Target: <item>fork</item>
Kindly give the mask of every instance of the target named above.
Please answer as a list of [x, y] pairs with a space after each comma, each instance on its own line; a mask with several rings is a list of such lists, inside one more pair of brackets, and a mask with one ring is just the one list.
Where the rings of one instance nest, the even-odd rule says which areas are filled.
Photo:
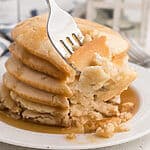
[[129, 41], [131, 46], [129, 52], [128, 50], [129, 59], [130, 61], [137, 64], [147, 68], [150, 68], [150, 55], [143, 51], [142, 47], [130, 36], [126, 33], [124, 32], [125, 33], [121, 33], [124, 37], [125, 38]]
[[49, 15], [47, 25], [47, 33], [50, 40], [53, 46], [60, 55], [68, 64], [72, 66], [72, 65], [67, 62], [67, 58], [71, 56], [74, 52], [74, 47], [82, 45], [84, 37], [81, 32], [73, 18], [73, 17], [63, 10], [56, 4], [55, 0], [46, 0], [47, 3], [49, 8]]

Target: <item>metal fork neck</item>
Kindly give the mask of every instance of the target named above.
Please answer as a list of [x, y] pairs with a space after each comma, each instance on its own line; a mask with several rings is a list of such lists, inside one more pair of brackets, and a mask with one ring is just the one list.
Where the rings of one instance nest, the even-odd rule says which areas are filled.
[[56, 4], [55, 0], [46, 0], [47, 3], [49, 8], [50, 9], [58, 7], [57, 2]]

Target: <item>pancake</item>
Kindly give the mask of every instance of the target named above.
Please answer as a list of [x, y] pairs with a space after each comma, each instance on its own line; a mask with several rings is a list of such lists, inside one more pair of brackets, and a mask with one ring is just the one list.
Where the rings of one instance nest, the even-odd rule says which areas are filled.
[[[60, 57], [52, 46], [52, 45], [49, 41], [46, 30], [47, 16], [48, 15], [42, 15], [44, 16], [39, 16], [32, 18], [28, 19], [22, 23], [18, 24], [12, 32], [12, 36], [14, 40], [19, 45], [20, 45], [26, 49], [26, 50], [35, 55], [46, 60], [51, 63], [59, 69], [65, 73], [70, 76], [74, 76], [75, 74], [71, 67], [67, 65], [61, 57]], [[129, 46], [127, 42], [117, 33], [111, 30], [104, 26], [89, 22], [90, 21], [84, 20], [84, 21], [79, 19], [79, 21], [77, 18], [77, 22], [82, 32], [85, 33], [86, 30], [88, 34], [91, 30], [92, 31], [91, 36], [97, 37], [97, 35], [95, 36], [93, 32], [95, 31], [98, 35], [99, 37], [101, 36], [105, 36], [106, 38], [106, 44], [108, 47], [112, 56], [114, 56], [118, 54], [128, 50]], [[81, 59], [85, 59], [87, 58], [83, 58]]]
[[65, 80], [66, 80], [67, 76], [56, 68], [56, 67], [47, 61], [29, 53], [29, 52], [19, 45], [15, 44], [17, 43], [12, 43], [9, 48], [10, 52], [12, 53], [15, 58], [19, 59], [22, 63], [26, 65], [32, 69], [46, 74], [58, 79]]
[[10, 94], [10, 90], [9, 92], [8, 88], [6, 88], [3, 84], [1, 87], [1, 92], [0, 90], [1, 96], [1, 102], [4, 107], [8, 109], [13, 113], [20, 114], [22, 110], [21, 109], [17, 104], [16, 102], [11, 99]]
[[16, 26], [15, 30], [12, 31], [12, 36], [14, 40], [17, 44], [22, 46], [23, 47], [31, 53], [37, 56], [46, 60], [55, 66], [65, 74], [71, 77], [75, 75], [75, 72], [73, 68], [68, 65], [56, 51], [53, 47], [48, 38], [46, 30], [46, 22], [45, 18], [37, 17], [36, 16], [34, 22], [32, 19], [28, 19], [28, 21], [26, 21]]
[[4, 107], [2, 103], [1, 93], [2, 89], [1, 91], [2, 85], [0, 85], [0, 110], [4, 110], [5, 107]]
[[127, 89], [133, 80], [135, 80], [136, 76], [136, 73], [134, 72], [123, 72], [125, 73], [121, 73], [120, 78], [117, 82], [110, 83], [110, 84], [105, 86], [94, 94], [98, 96], [96, 97], [102, 101], [107, 101], [114, 97], [114, 96], [119, 95], [125, 90]]
[[39, 90], [27, 85], [28, 84], [25, 84], [16, 79], [8, 73], [5, 73], [3, 77], [3, 82], [4, 84], [8, 89], [13, 91], [21, 97], [30, 101], [38, 103], [47, 105], [49, 106], [60, 107], [65, 109], [69, 107], [69, 104], [67, 98], [66, 98], [62, 96], [46, 92]]
[[123, 67], [123, 66], [128, 64], [128, 58], [129, 58], [127, 53], [125, 52], [122, 53], [117, 55], [112, 58], [112, 63], [116, 64], [118, 67]]
[[64, 109], [57, 108], [44, 105], [37, 103], [32, 102], [23, 98], [19, 97], [15, 92], [11, 91], [10, 94], [10, 96], [15, 102], [20, 104], [22, 108], [30, 110], [35, 112], [42, 113], [42, 114], [47, 113], [48, 115], [48, 113], [54, 116], [61, 117], [61, 118], [68, 115], [69, 111], [68, 109], [64, 110]]
[[38, 123], [42, 124], [55, 126], [64, 127], [69, 127], [70, 125], [70, 121], [67, 115], [65, 118], [56, 117], [52, 115], [48, 114], [43, 114], [29, 110], [25, 110], [22, 114], [23, 118], [29, 121], [30, 121], [40, 124]]
[[[43, 124], [59, 126], [68, 127], [70, 124], [70, 122], [68, 114], [68, 110], [63, 110], [56, 108], [43, 105], [36, 103], [31, 102], [27, 100], [25, 100], [19, 97], [18, 95], [11, 91], [3, 85], [2, 84], [1, 91], [2, 95], [1, 96], [1, 101], [5, 108], [5, 112], [12, 117], [16, 119], [22, 118], [30, 121]], [[8, 109], [6, 112], [6, 108]]]
[[119, 53], [127, 52], [129, 50], [129, 46], [130, 47], [128, 42], [124, 39], [122, 37], [118, 32], [116, 32], [113, 30], [107, 27], [97, 23], [93, 22], [92, 22], [88, 20], [77, 18], [75, 18], [76, 21], [80, 29], [84, 35], [88, 34], [89, 35], [93, 38], [91, 39], [95, 39], [103, 36], [106, 37], [106, 44], [109, 49], [112, 56], [112, 57], [121, 54]]
[[87, 43], [86, 43], [75, 51], [76, 52], [72, 54], [68, 60], [78, 68], [78, 70], [82, 70], [86, 67], [91, 65], [92, 61], [93, 58], [95, 53], [96, 53], [103, 57], [108, 57], [109, 59], [110, 55], [110, 52], [108, 48], [105, 43], [106, 39], [105, 37], [102, 37], [95, 39]]
[[98, 116], [103, 118], [103, 115], [109, 117], [113, 116], [117, 116], [119, 113], [118, 105], [114, 105], [110, 103], [102, 102], [103, 101], [99, 102], [97, 101], [95, 102], [93, 101], [89, 104], [91, 104], [91, 108], [89, 110], [88, 106], [86, 107], [81, 104], [72, 105], [71, 107], [71, 111], [70, 115], [73, 117], [83, 117], [92, 113], [93, 113], [93, 117], [94, 117], [94, 113]]
[[5, 65], [8, 72], [12, 75], [17, 79], [20, 81], [25, 83], [35, 88], [43, 90], [51, 93], [58, 94], [65, 96], [69, 96], [68, 97], [72, 95], [72, 91], [70, 89], [66, 84], [65, 82], [58, 80], [44, 74], [33, 70], [29, 68], [24, 65], [18, 60], [12, 57], [10, 57], [7, 61]]

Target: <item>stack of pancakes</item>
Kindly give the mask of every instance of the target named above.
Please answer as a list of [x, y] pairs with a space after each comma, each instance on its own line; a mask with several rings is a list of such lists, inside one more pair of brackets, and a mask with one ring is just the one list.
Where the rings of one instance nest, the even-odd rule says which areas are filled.
[[83, 46], [77, 48], [72, 56], [68, 60], [81, 71], [81, 75], [76, 75], [76, 72], [60, 57], [52, 46], [47, 36], [46, 29], [47, 15], [39, 16], [27, 20], [17, 25], [12, 32], [12, 37], [15, 41], [10, 45], [9, 49], [12, 55], [11, 56], [6, 63], [7, 72], [3, 75], [3, 84], [1, 88], [1, 101], [0, 108], [15, 118], [19, 118], [39, 123], [50, 125], [65, 127], [75, 126], [88, 127], [87, 123], [92, 120], [94, 122], [108, 118], [119, 117], [121, 113], [118, 106], [121, 104], [120, 95], [130, 84], [136, 78], [136, 73], [128, 67], [128, 60], [127, 51], [129, 47], [128, 43], [117, 33], [108, 28], [86, 20], [76, 19], [78, 25], [85, 37]]

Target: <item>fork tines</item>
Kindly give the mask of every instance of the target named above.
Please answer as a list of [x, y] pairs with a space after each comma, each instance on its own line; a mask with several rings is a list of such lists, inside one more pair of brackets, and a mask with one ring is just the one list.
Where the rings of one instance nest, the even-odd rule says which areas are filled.
[[83, 39], [80, 35], [80, 37], [74, 33], [71, 33], [73, 34], [69, 37], [65, 37], [67, 38], [64, 40], [60, 40], [61, 43], [67, 51], [71, 54], [75, 53], [74, 52], [74, 49], [80, 46], [82, 46], [83, 40]]

